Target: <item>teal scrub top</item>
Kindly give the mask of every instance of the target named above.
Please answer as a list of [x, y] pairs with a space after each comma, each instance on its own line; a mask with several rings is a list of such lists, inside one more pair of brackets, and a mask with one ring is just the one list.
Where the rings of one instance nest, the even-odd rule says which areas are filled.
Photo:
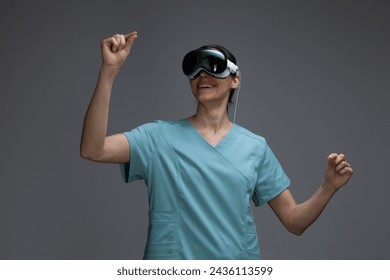
[[124, 134], [130, 142], [130, 163], [120, 165], [121, 173], [125, 182], [142, 179], [147, 184], [149, 204], [149, 215], [148, 238], [143, 259], [261, 259], [255, 222], [251, 213], [250, 200], [257, 206], [262, 205], [279, 194], [289, 186], [290, 181], [264, 138], [253, 133], [235, 124], [224, 138], [214, 147], [208, 143], [187, 119], [176, 121], [157, 121], [142, 125]]

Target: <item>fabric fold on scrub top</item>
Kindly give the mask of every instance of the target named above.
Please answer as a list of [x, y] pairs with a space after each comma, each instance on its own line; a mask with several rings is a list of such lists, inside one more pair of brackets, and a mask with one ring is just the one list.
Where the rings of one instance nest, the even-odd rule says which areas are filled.
[[124, 134], [130, 142], [130, 163], [120, 165], [121, 173], [125, 182], [144, 180], [147, 186], [149, 203], [149, 217], [148, 238], [143, 259], [261, 259], [257, 232], [250, 206], [251, 199], [256, 207], [262, 205], [279, 194], [289, 186], [290, 181], [264, 138], [234, 124], [228, 134], [213, 148], [190, 123], [187, 119], [176, 121], [157, 121], [142, 125]]

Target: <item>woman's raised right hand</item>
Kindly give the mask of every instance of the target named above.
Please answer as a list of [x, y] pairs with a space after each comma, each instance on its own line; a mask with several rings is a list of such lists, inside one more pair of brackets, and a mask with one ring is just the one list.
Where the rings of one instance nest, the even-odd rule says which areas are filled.
[[102, 55], [103, 65], [112, 66], [110, 67], [120, 68], [123, 64], [130, 53], [134, 41], [137, 37], [137, 32], [135, 31], [125, 35], [121, 34], [116, 34], [111, 37], [106, 39], [101, 42], [101, 51]]

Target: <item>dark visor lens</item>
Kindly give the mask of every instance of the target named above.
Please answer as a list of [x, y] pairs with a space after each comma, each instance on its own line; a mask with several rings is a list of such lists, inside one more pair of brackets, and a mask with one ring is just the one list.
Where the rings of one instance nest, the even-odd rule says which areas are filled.
[[195, 72], [198, 68], [202, 68], [208, 72], [218, 74], [224, 72], [227, 66], [227, 61], [224, 55], [220, 52], [216, 50], [205, 49], [203, 50], [195, 50], [189, 53], [184, 57], [182, 67], [185, 75], [189, 75]]

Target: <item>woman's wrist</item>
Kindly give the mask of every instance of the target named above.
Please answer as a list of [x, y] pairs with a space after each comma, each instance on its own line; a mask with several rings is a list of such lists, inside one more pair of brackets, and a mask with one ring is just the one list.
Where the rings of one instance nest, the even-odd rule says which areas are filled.
[[120, 67], [115, 66], [103, 63], [102, 64], [100, 71], [100, 75], [103, 76], [114, 79], [119, 72], [120, 71]]
[[338, 191], [338, 188], [334, 187], [331, 183], [330, 185], [325, 179], [321, 185], [321, 189], [325, 192], [332, 196], [334, 194]]

